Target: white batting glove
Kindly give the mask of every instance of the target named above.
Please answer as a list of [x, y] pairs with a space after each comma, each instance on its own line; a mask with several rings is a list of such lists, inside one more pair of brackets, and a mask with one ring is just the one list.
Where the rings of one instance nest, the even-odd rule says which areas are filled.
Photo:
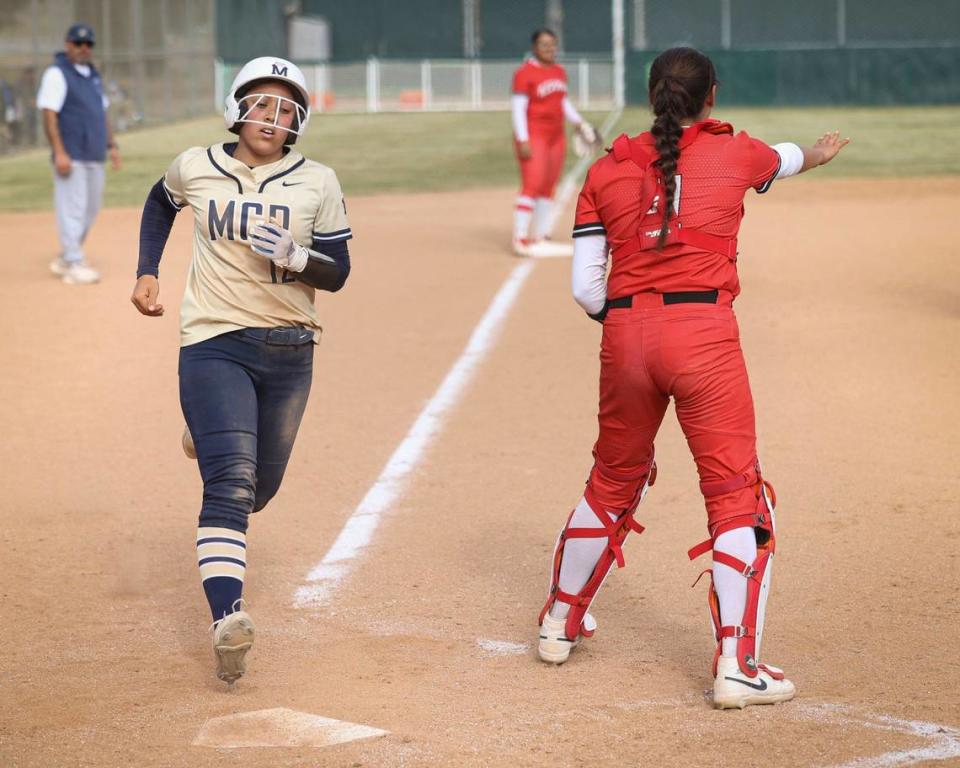
[[253, 251], [269, 259], [276, 265], [292, 272], [302, 272], [307, 264], [308, 258], [308, 250], [294, 241], [293, 236], [289, 231], [272, 222], [266, 222], [252, 227], [250, 235], [250, 245]]

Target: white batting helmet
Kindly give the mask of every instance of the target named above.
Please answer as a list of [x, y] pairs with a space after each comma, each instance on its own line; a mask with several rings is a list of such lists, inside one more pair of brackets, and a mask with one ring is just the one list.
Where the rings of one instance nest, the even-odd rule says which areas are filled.
[[[272, 57], [259, 57], [248, 62], [242, 67], [235, 77], [225, 100], [224, 118], [227, 128], [234, 133], [239, 133], [241, 123], [248, 122], [284, 128], [289, 134], [285, 143], [291, 144], [304, 134], [310, 115], [310, 98], [303, 73], [297, 66], [288, 60]], [[256, 95], [256, 84], [265, 81], [280, 81], [291, 87], [296, 95], [296, 99], [293, 103], [296, 117], [291, 127], [287, 128], [276, 124], [279, 119], [279, 109], [273, 124], [249, 119], [246, 116], [259, 101], [252, 101], [242, 113], [241, 102], [247, 97]], [[280, 97], [284, 101], [290, 101]]]

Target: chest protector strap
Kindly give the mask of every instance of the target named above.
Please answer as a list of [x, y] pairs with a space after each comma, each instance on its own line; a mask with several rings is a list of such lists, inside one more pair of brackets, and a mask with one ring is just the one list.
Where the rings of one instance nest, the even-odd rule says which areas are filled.
[[[656, 165], [660, 157], [652, 148], [645, 146], [638, 139], [630, 139], [626, 134], [622, 134], [613, 142], [612, 151], [616, 162], [632, 162], [642, 170], [644, 175], [641, 187], [641, 214], [636, 233], [633, 237], [613, 248], [612, 255], [617, 258], [641, 251], [655, 250], [658, 246], [660, 229], [662, 225], [662, 212], [650, 212], [655, 200], [665, 201], [665, 186], [663, 177]], [[679, 216], [674, 216], [670, 221], [664, 245], [683, 244], [719, 254], [736, 262], [737, 250], [737, 239], [722, 237], [684, 226]], [[733, 133], [731, 124], [715, 121], [704, 121], [688, 128], [684, 133], [679, 144], [681, 149], [691, 144], [701, 132], [716, 134]]]

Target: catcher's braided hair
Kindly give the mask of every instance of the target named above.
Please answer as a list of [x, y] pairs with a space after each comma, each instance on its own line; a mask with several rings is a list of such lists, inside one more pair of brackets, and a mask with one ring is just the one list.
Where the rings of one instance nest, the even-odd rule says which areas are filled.
[[668, 232], [668, 223], [673, 207], [676, 189], [675, 176], [680, 155], [679, 142], [682, 135], [681, 121], [694, 118], [700, 113], [713, 86], [717, 82], [714, 66], [708, 57], [695, 49], [687, 47], [676, 47], [663, 52], [654, 61], [651, 67], [648, 84], [649, 100], [655, 116], [651, 130], [659, 157], [656, 163], [664, 177], [665, 199], [661, 204], [662, 220], [657, 248], [662, 251]]

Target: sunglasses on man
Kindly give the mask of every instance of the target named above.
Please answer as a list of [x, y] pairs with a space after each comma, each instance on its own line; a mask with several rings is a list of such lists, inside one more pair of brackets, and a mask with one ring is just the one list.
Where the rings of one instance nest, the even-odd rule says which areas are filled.
[[94, 47], [94, 43], [90, 41], [76, 41], [71, 44], [77, 47], [85, 47], [92, 48]]

